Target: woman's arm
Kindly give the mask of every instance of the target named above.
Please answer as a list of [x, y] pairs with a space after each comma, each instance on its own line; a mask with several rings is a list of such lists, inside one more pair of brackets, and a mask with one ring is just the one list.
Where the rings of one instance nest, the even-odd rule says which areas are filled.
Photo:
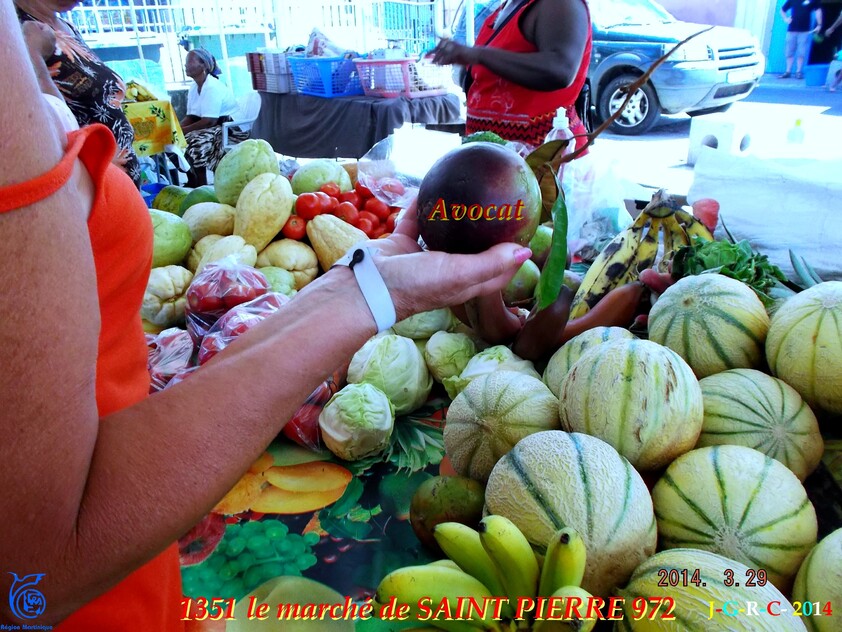
[[[301, 291], [287, 306], [242, 336], [187, 381], [100, 420], [94, 395], [99, 323], [95, 272], [86, 222], [92, 196], [84, 191], [85, 173], [78, 165], [76, 177], [56, 194], [30, 206], [0, 214], [0, 231], [7, 244], [0, 252], [0, 357], [5, 373], [0, 385], [0, 480], [4, 481], [0, 502], [0, 556], [6, 569], [47, 574], [39, 586], [50, 605], [41, 623], [55, 622], [112, 586], [191, 528], [236, 482], [318, 383], [345, 362], [375, 332], [374, 321], [349, 269], [337, 268]], [[388, 254], [377, 261], [400, 318], [503, 288], [529, 252], [509, 243], [478, 256], [420, 253], [413, 238], [397, 234], [375, 243]], [[10, 0], [0, 0], [0, 26], [8, 35], [0, 41], [0, 81], [13, 88], [0, 92], [0, 144], [0, 186], [21, 182], [51, 169], [62, 155], [61, 142], [55, 130], [42, 124], [45, 113]], [[11, 619], [5, 600], [0, 605], [0, 623]], [[9, 589], [10, 575], [0, 573], [0, 591]]]
[[20, 24], [23, 35], [40, 90], [45, 94], [49, 94], [63, 101], [63, 96], [53, 81], [46, 64], [45, 59], [54, 51], [56, 42], [54, 32], [43, 23], [33, 20], [26, 20]]
[[538, 51], [533, 53], [514, 52], [488, 46], [465, 47], [449, 40], [442, 41], [434, 52], [434, 61], [441, 64], [482, 65], [503, 78], [534, 90], [551, 91], [561, 89], [570, 85], [577, 75], [591, 25], [586, 7], [582, 0], [540, 0], [521, 18], [521, 27], [525, 37], [535, 45]]
[[218, 118], [201, 117], [191, 116], [194, 120], [185, 124], [182, 124], [182, 131], [185, 133], [192, 131], [209, 128], [215, 126], [217, 123]]

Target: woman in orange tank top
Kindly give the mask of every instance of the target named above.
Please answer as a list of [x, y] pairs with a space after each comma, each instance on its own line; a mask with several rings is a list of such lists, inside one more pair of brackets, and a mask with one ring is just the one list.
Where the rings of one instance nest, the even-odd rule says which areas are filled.
[[[0, 595], [0, 624], [54, 626], [63, 632], [173, 632], [183, 629], [178, 563], [173, 544], [221, 499], [279, 432], [281, 424], [271, 420], [289, 419], [323, 378], [324, 366], [342, 366], [377, 330], [374, 316], [349, 267], [336, 267], [303, 290], [279, 312], [241, 336], [190, 379], [151, 397], [139, 310], [150, 268], [152, 231], [150, 217], [130, 179], [109, 162], [115, 143], [105, 127], [93, 126], [65, 136], [40, 97], [11, 1], [0, 0], [0, 85], [0, 191], [0, 323], [0, 365], [5, 373], [0, 383], [0, 479], [4, 487], [0, 499]], [[502, 289], [531, 251], [506, 243], [478, 255], [458, 256], [420, 251], [414, 231], [405, 221], [391, 238], [377, 241], [373, 260], [394, 307], [394, 319], [464, 301], [476, 295]], [[312, 321], [324, 324], [313, 336]]]

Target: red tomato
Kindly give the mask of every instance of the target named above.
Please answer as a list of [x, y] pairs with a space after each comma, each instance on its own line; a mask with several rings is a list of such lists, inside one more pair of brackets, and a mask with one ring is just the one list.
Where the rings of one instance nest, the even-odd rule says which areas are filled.
[[332, 197], [337, 197], [341, 191], [339, 185], [333, 182], [327, 182], [320, 187], [319, 191], [323, 192]]
[[299, 216], [291, 215], [282, 229], [283, 236], [290, 239], [301, 240], [306, 234], [306, 220]]
[[363, 200], [357, 192], [353, 191], [341, 192], [337, 198], [341, 204], [341, 202], [350, 202], [358, 209], [362, 208]]
[[370, 219], [361, 217], [356, 223], [355, 226], [361, 230], [369, 237], [371, 237], [374, 229], [374, 224]]
[[337, 207], [333, 212], [334, 215], [352, 225], [356, 225], [356, 223], [359, 218], [359, 210], [351, 202], [340, 202]]
[[373, 195], [369, 188], [363, 185], [358, 181], [354, 185], [355, 192], [363, 199], [367, 199], [373, 196]]
[[386, 227], [389, 232], [394, 232], [398, 215], [399, 215], [399, 212], [392, 212], [387, 218], [385, 223]]
[[366, 210], [362, 210], [358, 213], [360, 214], [360, 219], [366, 219], [371, 220], [372, 226], [376, 227], [381, 223], [379, 218], [373, 213]]
[[318, 449], [320, 445], [320, 428], [318, 422], [319, 416], [322, 410], [322, 406], [305, 403], [298, 410], [290, 421], [282, 427], [282, 433], [288, 438], [300, 445], [314, 450]]
[[305, 220], [309, 220], [322, 212], [322, 200], [314, 193], [301, 193], [296, 200], [295, 207], [295, 211], [298, 216]]
[[372, 240], [378, 238], [386, 233], [386, 228], [385, 224], [379, 224], [374, 228], [372, 232], [369, 236]]
[[335, 197], [332, 197], [325, 192], [319, 191], [314, 194], [320, 199], [322, 205], [321, 210], [322, 213], [330, 213], [335, 209], [339, 202]]
[[393, 194], [396, 196], [402, 196], [405, 192], [405, 187], [398, 179], [390, 177], [385, 177], [378, 181], [378, 184], [381, 190], [386, 193]]
[[382, 221], [387, 219], [390, 213], [390, 208], [387, 204], [376, 198], [371, 198], [365, 201], [364, 210], [373, 213], [378, 219]]

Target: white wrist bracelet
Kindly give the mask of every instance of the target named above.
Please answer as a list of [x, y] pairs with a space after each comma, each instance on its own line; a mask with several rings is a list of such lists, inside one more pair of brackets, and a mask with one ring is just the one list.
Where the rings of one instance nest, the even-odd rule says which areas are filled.
[[352, 269], [362, 294], [375, 320], [378, 333], [382, 332], [392, 327], [396, 321], [396, 314], [393, 302], [383, 279], [373, 260], [373, 256], [376, 251], [368, 247], [354, 247], [350, 251], [333, 265], [345, 265]]

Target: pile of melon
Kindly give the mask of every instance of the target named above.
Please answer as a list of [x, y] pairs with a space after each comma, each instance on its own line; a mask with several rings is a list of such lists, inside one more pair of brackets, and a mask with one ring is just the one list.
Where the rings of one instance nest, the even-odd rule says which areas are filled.
[[[808, 630], [841, 630], [839, 614], [816, 613], [830, 603], [842, 609], [842, 528], [820, 541], [816, 511], [802, 483], [821, 462], [824, 446], [817, 417], [842, 415], [842, 282], [822, 282], [788, 298], [771, 316], [750, 287], [723, 275], [707, 274], [682, 279], [664, 291], [650, 311], [648, 341], [621, 328], [597, 327], [562, 345], [544, 367], [542, 389], [528, 376], [490, 374], [455, 397], [445, 424], [445, 450], [456, 472], [484, 482], [486, 511], [511, 518], [540, 554], [557, 528], [572, 526], [583, 535], [589, 552], [583, 588], [604, 598], [619, 594], [627, 597], [621, 630]], [[779, 601], [787, 617], [734, 618], [708, 612], [708, 603]], [[674, 599], [674, 621], [635, 620], [631, 604], [635, 597]], [[800, 618], [790, 615], [797, 608], [812, 610]], [[704, 581], [686, 581], [697, 568]]]

